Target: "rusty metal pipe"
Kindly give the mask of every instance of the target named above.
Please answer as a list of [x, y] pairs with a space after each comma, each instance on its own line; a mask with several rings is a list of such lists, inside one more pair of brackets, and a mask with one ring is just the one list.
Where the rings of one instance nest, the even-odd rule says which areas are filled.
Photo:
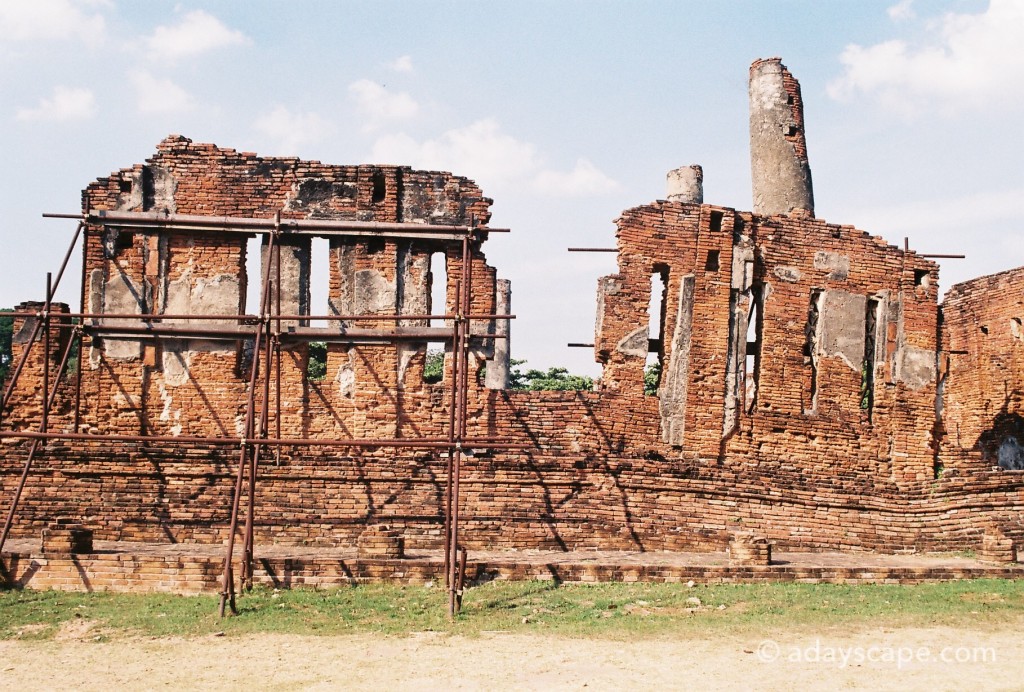
[[[224, 568], [222, 590], [218, 611], [220, 617], [224, 616], [225, 606], [229, 598], [232, 612], [236, 613], [234, 584], [232, 572], [232, 565], [235, 536], [238, 526], [238, 514], [245, 471], [245, 461], [251, 450], [250, 443], [244, 439], [240, 445], [238, 468], [234, 490]], [[253, 413], [256, 378], [257, 377], [264, 323], [262, 320], [258, 326], [254, 344], [253, 359], [249, 381], [245, 424], [244, 428], [247, 438], [251, 438], [254, 425], [254, 417]], [[266, 315], [269, 298], [270, 267], [268, 263], [263, 276], [260, 315]], [[275, 243], [276, 233], [268, 239], [268, 253], [272, 253]]]
[[[66, 440], [104, 442], [127, 442], [134, 443], [145, 442], [218, 446], [232, 446], [253, 441], [249, 438], [143, 435], [101, 434], [0, 430], [0, 438], [55, 440]], [[408, 438], [362, 439], [269, 438], [268, 438], [261, 438], [258, 443], [265, 446], [326, 447], [342, 447], [425, 448], [448, 449], [455, 444], [444, 439], [430, 438], [412, 439]], [[467, 438], [463, 440], [464, 446], [471, 448], [504, 449], [531, 449], [533, 445], [522, 443], [509, 443], [495, 442], [498, 438]]]

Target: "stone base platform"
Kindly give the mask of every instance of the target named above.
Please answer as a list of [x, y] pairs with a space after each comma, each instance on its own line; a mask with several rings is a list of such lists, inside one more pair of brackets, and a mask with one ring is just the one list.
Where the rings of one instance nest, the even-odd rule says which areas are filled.
[[[950, 554], [908, 554], [773, 552], [770, 565], [746, 565], [730, 562], [728, 553], [688, 553], [597, 551], [470, 551], [466, 578], [473, 584], [499, 579], [516, 580], [538, 579], [565, 582], [673, 582], [724, 583], [780, 582], [827, 583], [911, 583], [976, 578], [1024, 578], [1024, 564], [991, 562]], [[201, 593], [219, 593], [225, 547], [206, 544], [163, 544], [95, 541], [91, 553], [55, 555], [43, 552], [38, 539], [9, 540], [1, 557], [8, 582], [16, 587], [41, 590]], [[404, 559], [359, 558], [356, 547], [336, 548], [275, 545], [256, 546], [255, 582], [273, 588], [330, 587], [377, 581], [416, 585], [443, 581], [443, 557], [440, 551], [406, 551]]]

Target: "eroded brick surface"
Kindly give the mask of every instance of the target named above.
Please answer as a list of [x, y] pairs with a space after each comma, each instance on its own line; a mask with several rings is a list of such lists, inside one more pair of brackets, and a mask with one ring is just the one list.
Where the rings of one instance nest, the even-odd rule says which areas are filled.
[[[860, 230], [814, 218], [809, 208], [768, 216], [705, 204], [695, 194], [627, 209], [617, 221], [618, 271], [599, 280], [595, 356], [604, 369], [594, 392], [521, 392], [487, 388], [483, 377], [470, 377], [467, 434], [525, 445], [525, 450], [473, 450], [462, 463], [463, 537], [469, 549], [510, 548], [722, 551], [738, 532], [755, 535], [784, 550], [981, 550], [1007, 555], [1024, 539], [1021, 412], [1024, 357], [1024, 269], [960, 283], [940, 306], [936, 263]], [[467, 178], [397, 167], [331, 166], [294, 159], [269, 159], [171, 136], [148, 162], [99, 180], [84, 191], [85, 209], [233, 216], [428, 222], [444, 224], [487, 223], [489, 201]], [[58, 516], [72, 516], [102, 540], [220, 543], [226, 537], [237, 450], [192, 444], [55, 441], [43, 446], [17, 517], [14, 535], [35, 536]], [[265, 543], [354, 546], [367, 527], [385, 523], [412, 550], [441, 546], [446, 458], [439, 450], [303, 447], [263, 452], [256, 491], [256, 540]], [[96, 433], [239, 436], [248, 392], [245, 342], [121, 340], [85, 344], [80, 431]], [[444, 436], [449, 423], [450, 356], [441, 384], [423, 382], [426, 345], [328, 345], [326, 379], [310, 381], [306, 345], [285, 340], [281, 358], [280, 419], [272, 412], [268, 429], [285, 437], [318, 439]], [[96, 313], [233, 314], [245, 309], [247, 237], [155, 231], [121, 234], [96, 228], [87, 235], [83, 305]], [[410, 315], [453, 310], [461, 260], [455, 248], [434, 242], [363, 239], [330, 240], [328, 304], [337, 315]], [[3, 422], [22, 429], [38, 425], [43, 349], [36, 347]], [[302, 277], [311, 248], [295, 241], [282, 262], [282, 285], [292, 310], [309, 310]], [[477, 246], [472, 252], [473, 312], [495, 312], [497, 275]], [[28, 443], [6, 439], [0, 473], [5, 498], [15, 483]], [[446, 306], [430, 306], [431, 255], [444, 251], [448, 278]], [[59, 394], [50, 428], [71, 431], [73, 387]], [[658, 396], [644, 394], [644, 365], [656, 359], [662, 368]], [[806, 165], [801, 102], [790, 100], [800, 135], [791, 153]], [[474, 370], [499, 351], [476, 339], [471, 358]], [[782, 98], [800, 91], [783, 66]], [[64, 331], [54, 329], [49, 356], [54, 366]], [[656, 289], [657, 334], [649, 327], [652, 284]]]

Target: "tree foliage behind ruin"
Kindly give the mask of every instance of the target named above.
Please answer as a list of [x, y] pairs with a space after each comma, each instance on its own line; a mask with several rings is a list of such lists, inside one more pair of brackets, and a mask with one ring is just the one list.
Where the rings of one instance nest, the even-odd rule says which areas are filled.
[[[0, 383], [5, 383], [12, 358], [12, 338], [14, 318], [9, 316], [2, 316], [0, 319]], [[2, 308], [0, 312], [12, 312], [7, 308]]]

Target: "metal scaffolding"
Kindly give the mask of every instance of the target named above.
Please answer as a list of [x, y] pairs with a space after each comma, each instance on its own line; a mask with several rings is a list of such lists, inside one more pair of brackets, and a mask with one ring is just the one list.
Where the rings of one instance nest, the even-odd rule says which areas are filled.
[[[12, 495], [0, 538], [0, 552], [8, 537], [28, 478], [41, 443], [51, 440], [118, 442], [189, 443], [221, 447], [239, 446], [218, 612], [236, 612], [236, 582], [233, 572], [236, 535], [242, 523], [242, 572], [238, 581], [246, 590], [253, 587], [255, 495], [261, 449], [286, 447], [418, 448], [444, 451], [447, 460], [444, 500], [444, 569], [451, 617], [461, 608], [467, 553], [460, 543], [460, 480], [464, 449], [516, 449], [525, 446], [505, 443], [491, 437], [469, 436], [467, 426], [470, 341], [508, 338], [498, 334], [471, 334], [472, 322], [514, 319], [514, 314], [472, 314], [472, 253], [487, 233], [508, 231], [469, 224], [464, 226], [393, 222], [388, 223], [326, 220], [250, 218], [100, 211], [82, 215], [44, 214], [48, 218], [76, 219], [78, 224], [55, 279], [47, 273], [45, 300], [39, 311], [4, 313], [33, 322], [30, 335], [0, 401], [0, 438], [21, 438], [31, 440], [20, 477]], [[248, 377], [243, 432], [239, 437], [102, 434], [80, 433], [82, 340], [87, 337], [157, 340], [166, 337], [253, 341], [253, 355]], [[182, 231], [193, 233], [268, 235], [258, 314], [213, 315], [185, 314], [90, 313], [85, 311], [86, 277], [83, 267], [81, 312], [53, 314], [53, 299], [79, 238], [113, 227], [123, 232]], [[281, 355], [283, 346], [314, 341], [381, 345], [409, 341], [442, 341], [452, 350], [452, 375], [447, 389], [448, 421], [446, 434], [434, 437], [359, 439], [288, 438], [281, 431]], [[459, 248], [460, 274], [454, 285], [454, 310], [451, 314], [337, 315], [297, 315], [281, 314], [281, 239], [304, 236], [430, 240]], [[42, 412], [38, 430], [5, 430], [3, 418], [34, 345], [43, 341]], [[77, 345], [79, 356], [74, 377], [73, 432], [53, 432], [49, 425], [50, 414], [71, 355]], [[51, 373], [51, 332], [55, 329], [71, 331], [55, 373]], [[291, 327], [282, 331], [282, 321], [342, 321], [338, 329]], [[402, 326], [401, 320], [447, 320], [451, 326], [442, 328]], [[366, 329], [347, 327], [348, 322], [396, 323], [394, 327]], [[274, 405], [276, 430], [270, 434], [271, 382], [276, 375]], [[243, 492], [247, 496], [244, 523], [240, 515]], [[167, 320], [189, 320], [189, 324], [167, 324]], [[216, 321], [215, 325], [190, 324], [194, 321]], [[257, 406], [256, 388], [262, 389]]]

